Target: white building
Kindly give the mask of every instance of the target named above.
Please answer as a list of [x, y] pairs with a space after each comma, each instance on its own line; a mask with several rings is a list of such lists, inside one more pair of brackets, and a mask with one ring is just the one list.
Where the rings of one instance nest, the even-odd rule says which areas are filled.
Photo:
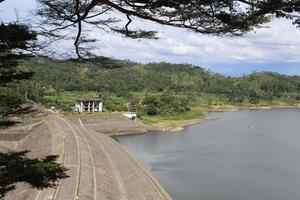
[[86, 112], [90, 112], [88, 113], [95, 112], [102, 112], [103, 110], [103, 104], [102, 100], [98, 99], [77, 99], [75, 103], [75, 110], [81, 113]]

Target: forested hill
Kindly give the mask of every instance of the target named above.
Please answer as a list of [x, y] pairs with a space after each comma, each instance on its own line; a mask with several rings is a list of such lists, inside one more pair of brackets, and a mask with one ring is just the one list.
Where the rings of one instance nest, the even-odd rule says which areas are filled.
[[201, 95], [210, 94], [220, 96], [228, 102], [245, 102], [256, 103], [261, 100], [267, 101], [282, 97], [287, 93], [300, 93], [300, 76], [290, 76], [269, 72], [254, 73], [240, 77], [228, 77], [208, 71], [200, 67], [186, 64], [155, 63], [141, 64], [128, 61], [115, 60], [107, 58], [100, 58], [82, 62], [53, 60], [39, 57], [24, 61], [23, 66], [27, 67], [35, 72], [34, 81], [44, 88], [59, 91], [91, 91], [101, 93], [113, 93], [119, 96], [126, 96], [133, 92], [154, 93], [171, 92], [177, 94]]
[[107, 59], [106, 58], [80, 63], [73, 61], [66, 61], [50, 60], [42, 58], [36, 58], [25, 62], [25, 65], [35, 72], [34, 80], [47, 87], [51, 85], [54, 88], [58, 90], [75, 91], [87, 91], [110, 92], [126, 92], [155, 91], [172, 90], [177, 92], [186, 91], [201, 92], [206, 88], [205, 86], [215, 75], [206, 71], [201, 68], [190, 65], [178, 64], [178, 65], [166, 63], [153, 63], [144, 65], [127, 61], [122, 61]]
[[203, 68], [185, 64], [156, 63], [140, 64], [128, 61], [113, 60], [106, 58], [101, 58], [80, 63], [73, 61], [66, 61], [52, 60], [44, 58], [34, 58], [24, 62], [24, 65], [35, 72], [34, 80], [40, 84], [46, 87], [50, 86], [57, 90], [66, 91], [86, 91], [109, 92], [124, 92], [157, 91], [170, 90], [176, 92], [182, 92], [222, 94], [237, 96], [250, 94], [250, 92], [255, 92], [259, 95], [278, 95], [285, 92], [300, 92], [300, 76], [288, 76], [270, 72], [256, 73], [237, 78], [226, 77], [203, 69]]

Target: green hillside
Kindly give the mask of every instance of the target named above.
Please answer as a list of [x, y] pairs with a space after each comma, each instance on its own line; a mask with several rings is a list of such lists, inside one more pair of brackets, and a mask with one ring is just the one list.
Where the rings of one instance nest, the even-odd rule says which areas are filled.
[[154, 63], [144, 64], [140, 64], [128, 61], [113, 60], [106, 58], [101, 58], [84, 62], [50, 60], [45, 58], [35, 58], [28, 61], [24, 62], [24, 66], [35, 72], [34, 81], [47, 88], [51, 87], [59, 91], [83, 91], [106, 92], [120, 94], [134, 92], [156, 92], [171, 91], [175, 93], [191, 94], [207, 94], [224, 95], [228, 100], [240, 102], [245, 101], [252, 95], [258, 95], [261, 100], [269, 100], [273, 98], [280, 97], [282, 93], [293, 93], [300, 92], [300, 76], [288, 76], [270, 72], [255, 73], [237, 78], [227, 77], [206, 70], [200, 67], [186, 64]]
[[47, 87], [52, 86], [55, 90], [70, 91], [86, 91], [109, 92], [115, 93], [124, 92], [134, 92], [151, 91], [155, 92], [160, 91], [171, 90], [175, 92], [183, 92], [187, 91], [192, 92], [203, 92], [205, 88], [205, 83], [214, 75], [206, 71], [201, 68], [190, 65], [179, 64], [177, 65], [166, 63], [154, 63], [143, 65], [127, 61], [119, 61], [107, 59], [99, 59], [96, 61], [83, 62], [79, 63], [72, 61], [64, 61], [50, 60], [42, 58], [38, 58], [24, 62], [24, 65], [37, 73], [33, 79], [40, 84]]
[[30, 81], [22, 82], [24, 83], [11, 93], [9, 88], [1, 91], [2, 97], [4, 93], [9, 96], [19, 96], [11, 98], [9, 100], [24, 99], [24, 93], [30, 100], [40, 101], [48, 107], [54, 106], [66, 110], [70, 110], [73, 105], [76, 98], [101, 97], [105, 102], [105, 109], [109, 111], [122, 111], [127, 110], [140, 112], [141, 115], [159, 115], [172, 116], [174, 119], [174, 114], [179, 115], [189, 112], [188, 116], [194, 116], [191, 112], [198, 111], [200, 107], [208, 107], [215, 104], [245, 106], [258, 105], [294, 105], [300, 100], [300, 76], [290, 76], [269, 72], [254, 73], [240, 77], [228, 77], [208, 71], [200, 67], [187, 64], [156, 63], [142, 64], [124, 60], [117, 60], [106, 58], [91, 59], [83, 62], [78, 62], [74, 60], [57, 60], [40, 57], [36, 57], [22, 62], [20, 68], [26, 68], [35, 72], [34, 78]]

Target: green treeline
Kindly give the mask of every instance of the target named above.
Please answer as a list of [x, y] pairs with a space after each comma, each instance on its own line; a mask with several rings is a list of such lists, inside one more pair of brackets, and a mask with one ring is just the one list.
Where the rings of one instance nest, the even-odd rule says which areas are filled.
[[159, 92], [168, 90], [177, 93], [206, 93], [210, 94], [225, 95], [233, 101], [241, 101], [245, 100], [236, 97], [241, 97], [245, 98], [250, 97], [252, 93], [256, 93], [261, 99], [272, 99], [272, 97], [278, 97], [285, 92], [289, 93], [300, 92], [300, 76], [288, 76], [270, 72], [255, 73], [237, 78], [226, 77], [219, 74], [213, 73], [196, 66], [185, 64], [155, 63], [145, 64], [139, 64], [128, 61], [111, 60], [106, 58], [79, 63], [72, 61], [64, 61], [50, 60], [43, 58], [35, 58], [22, 64], [35, 72], [34, 80], [41, 85], [46, 87], [50, 86], [57, 90], [68, 91], [86, 91], [109, 92], [118, 94], [126, 92], [140, 92], [144, 91]]
[[41, 101], [48, 106], [56, 106], [68, 110], [73, 104], [74, 98], [85, 97], [98, 97], [102, 98], [106, 109], [111, 111], [122, 110], [140, 111], [148, 115], [153, 115], [167, 113], [182, 113], [190, 110], [193, 105], [208, 105], [219, 103], [239, 105], [248, 104], [272, 103], [282, 101], [290, 104], [295, 103], [300, 99], [300, 76], [290, 76], [269, 72], [257, 72], [239, 77], [229, 77], [208, 71], [200, 67], [186, 64], [155, 63], [143, 64], [136, 63], [129, 61], [123, 61], [106, 58], [99, 58], [82, 62], [78, 62], [73, 60], [67, 60], [63, 61], [37, 57], [23, 62], [20, 67], [32, 70], [35, 74], [32, 81], [27, 81], [17, 90], [22, 94], [26, 94], [29, 99]]

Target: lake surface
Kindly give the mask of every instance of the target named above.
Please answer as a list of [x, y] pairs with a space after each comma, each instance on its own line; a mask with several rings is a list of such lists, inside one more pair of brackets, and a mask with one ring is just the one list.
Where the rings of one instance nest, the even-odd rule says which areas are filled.
[[185, 131], [175, 132], [158, 132], [147, 134], [117, 137], [117, 141], [136, 157], [164, 187], [175, 200], [300, 200], [300, 110], [284, 109], [282, 110], [260, 110], [256, 111], [244, 110], [222, 113], [210, 113], [209, 116], [217, 120], [186, 127]]

